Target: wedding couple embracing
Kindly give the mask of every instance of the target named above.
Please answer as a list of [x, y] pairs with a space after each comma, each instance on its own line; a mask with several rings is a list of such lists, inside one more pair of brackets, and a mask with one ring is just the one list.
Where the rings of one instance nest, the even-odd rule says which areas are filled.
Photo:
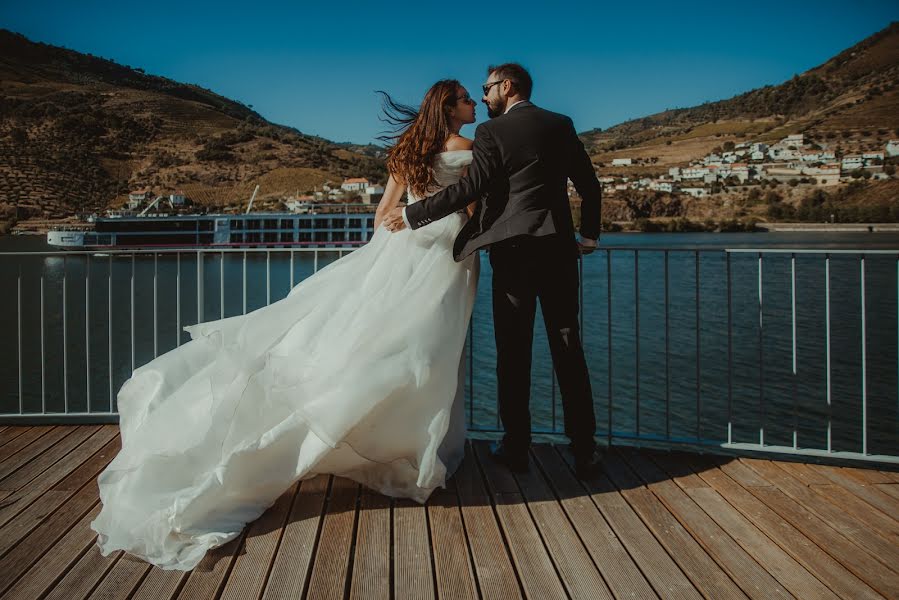
[[[479, 249], [487, 250], [492, 267], [499, 412], [506, 433], [492, 455], [515, 472], [527, 469], [531, 430], [529, 400], [533, 328], [538, 298], [563, 401], [565, 427], [579, 478], [596, 474], [602, 457], [596, 446], [592, 392], [578, 325], [578, 259], [594, 250], [600, 231], [601, 191], [592, 164], [569, 118], [530, 103], [532, 77], [517, 63], [490, 67], [481, 98], [491, 119], [477, 127], [473, 141], [460, 135], [461, 126], [475, 122], [475, 102], [459, 81], [443, 80], [430, 87], [417, 111], [385, 97], [385, 110], [398, 128], [388, 155], [389, 180], [376, 215], [374, 236], [367, 244], [297, 284], [284, 299], [250, 313], [185, 327], [193, 339], [136, 369], [118, 393], [122, 449], [98, 479], [102, 509], [92, 526], [104, 555], [120, 549], [166, 569], [192, 570], [208, 551], [234, 538], [296, 481], [325, 473], [346, 477], [386, 495], [424, 501], [454, 473], [464, 455], [464, 346], [479, 276]], [[570, 178], [582, 198], [580, 236], [575, 232], [566, 188]]]

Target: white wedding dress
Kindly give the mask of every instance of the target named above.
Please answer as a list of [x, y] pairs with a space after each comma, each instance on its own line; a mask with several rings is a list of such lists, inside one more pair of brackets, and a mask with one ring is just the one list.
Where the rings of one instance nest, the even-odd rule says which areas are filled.
[[[346, 255], [295, 286], [285, 298], [251, 313], [185, 327], [193, 339], [135, 370], [118, 393], [122, 449], [98, 479], [102, 510], [92, 523], [103, 555], [121, 549], [165, 569], [193, 569], [208, 550], [235, 538], [246, 524], [258, 518], [294, 481], [325, 472], [349, 478], [384, 494], [424, 502], [435, 488], [443, 485], [462, 460], [465, 432], [463, 392], [464, 346], [480, 268], [476, 254], [457, 264], [452, 257], [453, 242], [468, 217], [459, 212], [421, 228], [392, 233], [380, 226], [367, 245]], [[458, 180], [471, 159], [471, 151], [452, 151], [437, 155], [434, 172], [441, 188]]]

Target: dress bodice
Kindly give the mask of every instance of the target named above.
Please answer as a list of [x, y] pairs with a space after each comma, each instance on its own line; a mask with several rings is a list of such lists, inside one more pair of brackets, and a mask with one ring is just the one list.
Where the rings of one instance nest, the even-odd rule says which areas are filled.
[[[444, 188], [459, 181], [465, 168], [472, 162], [472, 150], [454, 150], [440, 153], [435, 157], [434, 167], [435, 178], [437, 186], [428, 193], [425, 197], [435, 194]], [[422, 199], [414, 195], [411, 190], [407, 189], [408, 202], [412, 203]]]

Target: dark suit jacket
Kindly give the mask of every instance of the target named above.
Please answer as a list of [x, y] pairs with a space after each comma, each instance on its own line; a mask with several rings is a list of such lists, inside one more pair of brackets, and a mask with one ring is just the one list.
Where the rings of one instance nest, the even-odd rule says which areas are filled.
[[466, 175], [457, 183], [430, 197], [406, 206], [406, 217], [413, 230], [461, 209], [473, 201], [481, 200], [474, 215], [460, 232], [454, 247], [454, 258], [459, 261], [479, 249], [516, 236], [542, 236], [557, 234], [570, 239], [574, 248], [574, 229], [567, 191], [567, 179], [571, 179], [582, 199], [580, 234], [586, 238], [597, 239], [600, 232], [601, 189], [589, 157], [577, 135], [569, 117], [542, 109], [527, 101], [514, 105], [507, 113], [478, 126], [473, 144], [473, 160]]

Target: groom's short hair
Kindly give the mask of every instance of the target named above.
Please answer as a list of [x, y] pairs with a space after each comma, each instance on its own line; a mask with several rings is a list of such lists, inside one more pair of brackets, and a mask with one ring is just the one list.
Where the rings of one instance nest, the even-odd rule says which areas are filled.
[[525, 68], [519, 64], [515, 63], [507, 63], [496, 66], [488, 66], [488, 78], [491, 74], [495, 74], [498, 79], [507, 79], [511, 81], [522, 98], [526, 99], [530, 99], [533, 84], [531, 76]]

